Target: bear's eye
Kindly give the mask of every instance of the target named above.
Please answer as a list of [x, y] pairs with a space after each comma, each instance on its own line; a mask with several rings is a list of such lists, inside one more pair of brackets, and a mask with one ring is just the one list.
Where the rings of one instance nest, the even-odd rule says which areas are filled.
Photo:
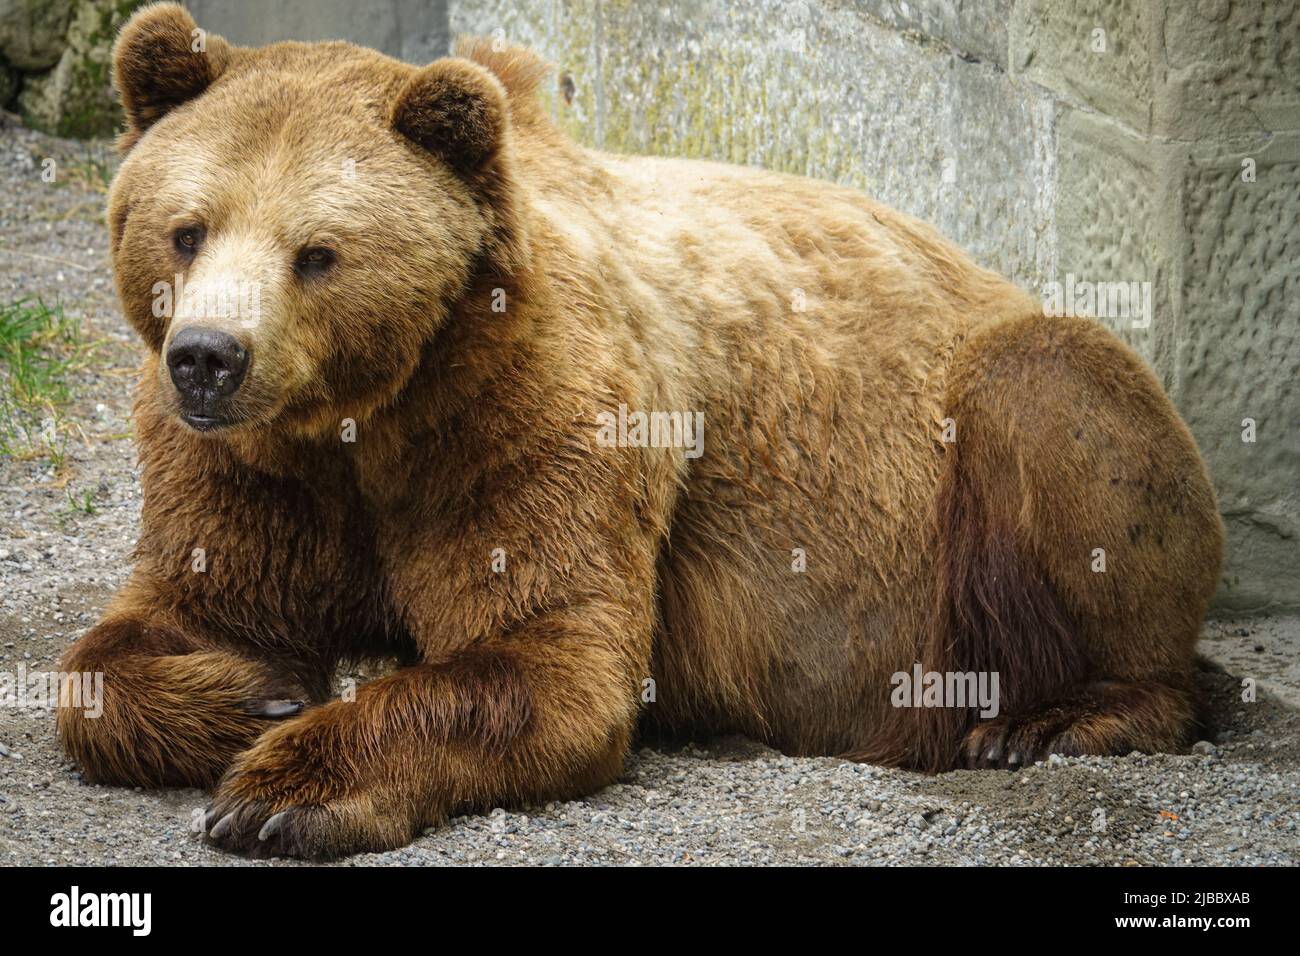
[[334, 253], [329, 249], [322, 247], [309, 247], [300, 252], [295, 263], [295, 270], [302, 276], [306, 277], [318, 275], [326, 271], [335, 261]]
[[178, 253], [184, 258], [189, 259], [195, 255], [204, 237], [204, 229], [200, 226], [188, 226], [176, 230], [173, 235], [173, 244]]

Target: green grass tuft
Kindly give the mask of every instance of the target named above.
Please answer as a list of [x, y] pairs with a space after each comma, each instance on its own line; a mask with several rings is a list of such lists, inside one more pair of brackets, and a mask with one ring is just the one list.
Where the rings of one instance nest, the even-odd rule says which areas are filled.
[[68, 429], [61, 412], [71, 397], [67, 376], [86, 358], [90, 347], [83, 341], [79, 324], [65, 315], [60, 305], [49, 306], [41, 300], [23, 299], [7, 305], [0, 305], [0, 455], [23, 459], [47, 457], [57, 469], [63, 467]]

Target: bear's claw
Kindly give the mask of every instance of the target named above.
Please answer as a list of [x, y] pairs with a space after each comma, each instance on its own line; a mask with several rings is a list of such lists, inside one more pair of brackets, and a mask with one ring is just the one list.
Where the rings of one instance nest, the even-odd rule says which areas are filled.
[[959, 765], [968, 769], [1004, 769], [1017, 770], [1045, 759], [1053, 753], [1069, 756], [1079, 755], [1081, 751], [1070, 733], [1072, 720], [1068, 714], [1055, 711], [1047, 714], [1035, 714], [1019, 718], [1003, 717], [983, 723], [971, 729], [961, 747]]
[[305, 706], [305, 701], [301, 700], [281, 699], [263, 699], [261, 700], [250, 700], [243, 705], [244, 712], [250, 715], [272, 719], [279, 719], [296, 716], [302, 712]]
[[205, 833], [205, 842], [223, 849], [259, 857], [285, 856], [308, 857], [321, 856], [320, 849], [314, 846], [309, 836], [307, 807], [291, 807], [271, 813], [269, 807], [260, 800], [241, 804], [236, 801], [217, 799], [207, 812], [204, 821], [206, 827], [211, 820], [217, 820]]
[[[207, 831], [210, 839], [215, 841], [220, 839], [229, 831], [233, 816], [233, 814], [226, 814], [219, 819], [211, 829]], [[209, 813], [209, 818], [214, 814]]]
[[293, 811], [289, 810], [285, 810], [272, 815], [262, 826], [258, 833], [258, 840], [264, 842], [274, 835], [278, 834]]

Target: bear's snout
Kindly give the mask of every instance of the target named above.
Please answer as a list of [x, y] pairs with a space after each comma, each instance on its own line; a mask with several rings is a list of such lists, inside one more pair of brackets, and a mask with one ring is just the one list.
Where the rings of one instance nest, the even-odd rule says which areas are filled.
[[183, 417], [195, 428], [211, 428], [226, 423], [218, 407], [239, 389], [249, 365], [250, 353], [232, 335], [219, 330], [207, 328], [187, 328], [177, 333], [167, 351], [166, 359], [171, 379], [181, 399]]

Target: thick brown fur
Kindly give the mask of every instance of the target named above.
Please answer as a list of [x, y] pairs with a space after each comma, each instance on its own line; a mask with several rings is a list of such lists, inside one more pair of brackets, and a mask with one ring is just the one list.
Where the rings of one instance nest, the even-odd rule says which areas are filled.
[[[113, 59], [129, 122], [108, 216], [120, 301], [147, 346], [136, 410], [144, 489], [143, 527], [132, 578], [99, 624], [69, 651], [64, 669], [105, 673], [105, 717], [61, 709], [59, 735], [90, 781], [216, 786], [208, 838], [233, 850], [321, 857], [396, 846], [456, 811], [582, 794], [616, 779], [639, 723], [678, 732], [743, 732], [795, 754], [836, 754], [925, 769], [1015, 765], [1050, 754], [1177, 749], [1190, 729], [1193, 644], [1219, 569], [1222, 531], [1205, 470], [1192, 440], [1149, 370], [1110, 334], [1087, 320], [1045, 318], [1030, 297], [970, 261], [926, 226], [842, 187], [744, 168], [593, 153], [565, 139], [535, 102], [544, 66], [528, 52], [477, 43], [420, 70], [342, 43], [239, 49], [210, 36], [205, 60], [190, 54], [191, 18], [163, 3], [143, 9], [124, 28]], [[185, 424], [162, 357], [179, 329], [218, 324], [253, 355], [224, 429], [200, 433]], [[970, 709], [892, 707], [892, 674], [925, 670], [999, 672], [1002, 713], [983, 721]], [[629, 410], [704, 412], [704, 451], [601, 445], [599, 414]], [[196, 289], [233, 276], [258, 284], [261, 314], [243, 324], [190, 307], [155, 316], [157, 288], [179, 274]], [[410, 664], [331, 701], [339, 663], [395, 655]], [[294, 256], [317, 245], [338, 255], [326, 275], [297, 275]], [[200, 226], [204, 241], [191, 259], [174, 247], [175, 230]]]

